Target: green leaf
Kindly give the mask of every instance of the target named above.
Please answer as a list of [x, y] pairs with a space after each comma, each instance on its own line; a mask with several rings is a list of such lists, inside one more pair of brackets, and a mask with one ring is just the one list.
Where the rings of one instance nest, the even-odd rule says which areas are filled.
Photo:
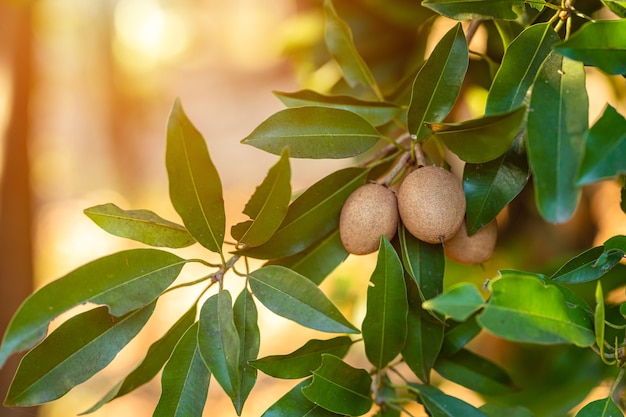
[[471, 405], [459, 399], [446, 394], [436, 387], [431, 385], [409, 384], [413, 389], [419, 392], [420, 397], [426, 409], [430, 412], [430, 416], [435, 417], [486, 417], [486, 415]]
[[218, 173], [210, 157], [208, 149], [203, 137], [187, 117], [178, 98], [173, 107], [169, 120], [167, 130], [166, 163], [169, 181], [169, 188], [170, 198], [175, 209], [182, 219], [189, 233], [202, 245], [211, 251], [221, 253], [225, 232], [225, 215], [221, 181]]
[[197, 339], [199, 325], [196, 323], [188, 329], [180, 340], [165, 367], [161, 377], [162, 388], [161, 395], [152, 417], [201, 417], [206, 401], [211, 375], [209, 370], [200, 355]]
[[520, 0], [476, 0], [472, 1], [452, 0], [424, 0], [422, 4], [440, 14], [447, 17], [458, 20], [493, 19], [515, 20], [518, 16], [515, 10], [523, 11], [524, 1]]
[[475, 285], [465, 282], [461, 282], [450, 287], [446, 291], [434, 298], [425, 301], [421, 306], [427, 310], [432, 310], [444, 315], [448, 318], [458, 321], [464, 321], [483, 306], [484, 302], [482, 297]]
[[525, 408], [520, 406], [512, 407], [505, 407], [492, 404], [485, 404], [479, 408], [479, 409], [489, 417], [500, 417], [504, 416], [511, 417], [534, 417], [533, 413], [529, 410]]
[[317, 285], [318, 285], [338, 266], [348, 257], [348, 253], [345, 249], [341, 241], [338, 228], [329, 234], [321, 239], [305, 250], [296, 254], [267, 262], [265, 265], [280, 265], [288, 268], [304, 276]]
[[596, 305], [595, 310], [594, 318], [595, 340], [598, 349], [598, 353], [601, 359], [606, 363], [607, 361], [604, 355], [605, 329], [605, 310], [604, 297], [601, 283], [599, 280], [596, 285], [595, 298]]
[[275, 378], [292, 379], [304, 378], [311, 375], [312, 370], [317, 369], [321, 364], [322, 358], [322, 354], [327, 353], [338, 357], [342, 357], [347, 353], [353, 342], [348, 336], [340, 336], [335, 338], [327, 340], [322, 340], [314, 339], [307, 342], [303, 346], [288, 354], [284, 355], [275, 355], [269, 356], [250, 362], [252, 366]]
[[537, 275], [515, 271], [502, 271], [502, 277], [491, 283], [492, 295], [483, 311], [477, 318], [479, 324], [485, 329], [498, 336], [508, 340], [523, 342], [544, 344], [571, 343], [577, 346], [586, 347], [592, 345], [595, 340], [591, 318], [592, 314], [583, 301], [566, 288], [552, 283]]
[[337, 95], [333, 96], [323, 95], [311, 90], [303, 90], [291, 93], [274, 91], [274, 93], [287, 107], [294, 107], [317, 106], [341, 109], [353, 112], [362, 117], [374, 126], [381, 126], [391, 121], [400, 114], [401, 108], [395, 104], [387, 102], [377, 101], [366, 101], [351, 96], [343, 95]]
[[326, 45], [331, 55], [335, 60], [341, 69], [345, 80], [352, 88], [359, 84], [370, 87], [377, 92], [376, 82], [369, 68], [355, 47], [351, 30], [347, 23], [338, 16], [331, 1], [324, 0], [325, 28], [325, 39]]
[[621, 176], [620, 182], [623, 184], [620, 192], [621, 196], [620, 207], [623, 213], [626, 213], [626, 176]]
[[110, 234], [134, 240], [156, 247], [182, 248], [194, 244], [195, 240], [184, 227], [164, 219], [149, 210], [124, 210], [111, 203], [85, 208], [84, 213], [99, 226]]
[[286, 216], [278, 229], [268, 241], [259, 247], [245, 249], [236, 253], [255, 258], [273, 259], [295, 254], [307, 248], [337, 228], [340, 211], [345, 201], [352, 192], [366, 182], [369, 170], [358, 168], [346, 168], [328, 175], [307, 189], [290, 205]]
[[527, 146], [529, 162], [533, 175], [537, 205], [540, 213], [545, 220], [557, 223], [565, 222], [572, 216], [580, 198], [580, 189], [576, 186], [575, 181], [584, 148], [584, 135], [588, 127], [588, 100], [585, 85], [585, 73], [582, 65], [553, 52], [543, 63], [532, 91], [527, 127], [528, 131]]
[[16, 372], [5, 401], [6, 406], [32, 406], [55, 400], [66, 394], [69, 390], [85, 381], [108, 365], [122, 348], [141, 330], [153, 312], [156, 301], [147, 306], [118, 318], [110, 316], [106, 307], [99, 307], [72, 317], [62, 324], [43, 341], [24, 356]]
[[154, 249], [135, 249], [119, 252], [93, 261], [46, 285], [29, 296], [20, 307], [12, 319], [5, 333], [0, 352], [0, 368], [10, 355], [32, 347], [45, 336], [50, 321], [66, 311], [80, 304], [88, 302], [107, 305], [112, 316], [120, 316], [151, 303], [176, 279], [186, 261], [179, 257], [168, 252]]
[[250, 145], [267, 152], [278, 155], [286, 148], [290, 150], [290, 156], [294, 158], [329, 159], [338, 159], [352, 157], [363, 153], [371, 148], [383, 137], [369, 122], [359, 115], [346, 110], [334, 108], [310, 106], [285, 109], [274, 114], [257, 126], [241, 143]]
[[584, 406], [576, 415], [576, 417], [623, 417], [624, 415], [620, 409], [613, 401], [611, 397], [607, 397], [607, 398], [596, 400], [589, 403]]
[[587, 133], [585, 140], [585, 149], [583, 158], [578, 175], [578, 185], [582, 185], [601, 180], [613, 178], [620, 174], [626, 174], [626, 119], [621, 115], [611, 106], [607, 105], [603, 114], [599, 120], [595, 123]]
[[450, 356], [459, 351], [480, 333], [481, 329], [473, 316], [471, 319], [457, 324], [451, 328], [448, 329], [445, 335], [441, 350], [443, 355]]
[[435, 370], [443, 377], [458, 384], [484, 395], [500, 395], [509, 394], [515, 391], [511, 378], [504, 370], [494, 363], [468, 350], [464, 349], [451, 356], [440, 357], [435, 364]]
[[214, 377], [229, 397], [236, 399], [239, 392], [241, 379], [239, 365], [241, 341], [234, 323], [232, 300], [230, 294], [227, 290], [222, 290], [206, 300], [201, 309], [199, 319], [198, 348], [201, 356]]
[[485, 113], [490, 114], [507, 112], [519, 107], [524, 103], [527, 92], [532, 85], [541, 65], [552, 50], [552, 45], [559, 41], [559, 37], [549, 23], [541, 23], [528, 27], [513, 40], [506, 50], [500, 66], [493, 81], [488, 93]]
[[407, 335], [405, 344], [402, 353], [402, 358], [416, 376], [426, 383], [430, 382], [430, 374], [436, 359], [439, 354], [444, 336], [445, 325], [441, 322], [437, 322], [427, 313], [422, 310], [414, 308], [410, 308], [408, 312], [407, 321]]
[[88, 410], [80, 414], [82, 415], [92, 413], [100, 408], [105, 404], [116, 398], [123, 396], [143, 385], [153, 379], [163, 367], [168, 360], [176, 345], [183, 336], [186, 331], [191, 327], [195, 320], [196, 314], [196, 305], [194, 304], [160, 339], [156, 341], [150, 346], [146, 355], [142, 362], [111, 390], [97, 403]]
[[363, 369], [354, 368], [333, 355], [323, 353], [321, 366], [313, 371], [313, 379], [311, 384], [302, 388], [302, 393], [311, 401], [330, 411], [340, 414], [346, 414], [352, 416], [360, 416], [369, 411], [373, 403], [370, 393], [372, 380], [368, 372]]
[[626, 18], [626, 1], [612, 0], [602, 0], [602, 3], [614, 13], [621, 18]]
[[419, 240], [406, 231], [405, 227], [401, 225], [398, 232], [404, 269], [415, 282], [419, 290], [420, 297], [422, 301], [435, 297], [443, 291], [443, 281], [445, 265], [445, 258], [442, 244], [430, 244]]
[[611, 249], [607, 250], [601, 246], [592, 248], [573, 258], [564, 265], [550, 277], [552, 281], [572, 284], [592, 281], [598, 279], [611, 270], [616, 265], [623, 259], [624, 252], [617, 249]]
[[252, 272], [248, 275], [251, 288], [256, 298], [268, 308], [276, 314], [310, 328], [326, 332], [337, 333], [359, 333], [357, 329], [350, 323], [315, 284], [303, 276], [282, 266], [266, 266]]
[[431, 133], [429, 128], [423, 124], [427, 122], [441, 122], [447, 115], [452, 108], [460, 91], [469, 62], [468, 47], [460, 22], [450, 30], [439, 42], [431, 54], [427, 62], [421, 68], [414, 81], [411, 100], [407, 116], [409, 130], [416, 140], [422, 141]]
[[279, 227], [287, 212], [291, 197], [291, 187], [290, 183], [291, 173], [289, 161], [289, 153], [286, 148], [282, 153], [280, 159], [269, 171], [266, 177], [245, 206], [243, 213], [249, 216], [251, 220], [232, 226], [231, 235], [239, 242], [254, 247], [265, 243]]
[[609, 74], [615, 75], [626, 73], [626, 20], [600, 20], [598, 21], [585, 23], [582, 27], [566, 40], [554, 46], [555, 51], [573, 60], [579, 61], [585, 64], [597, 67]]
[[402, 264], [395, 250], [384, 234], [381, 238], [376, 267], [372, 274], [367, 292], [367, 311], [362, 324], [362, 332], [364, 345], [367, 358], [377, 369], [382, 369], [402, 351], [405, 343], [407, 332], [407, 322], [408, 306], [407, 293]]
[[504, 113], [486, 115], [480, 118], [454, 123], [427, 123], [426, 125], [433, 131], [434, 135], [442, 140], [448, 148], [463, 160], [470, 163], [481, 163], [491, 161], [504, 154], [510, 147], [519, 129], [527, 110], [523, 106]]
[[257, 376], [257, 370], [249, 364], [257, 358], [260, 346], [260, 333], [258, 325], [258, 313], [251, 293], [245, 288], [237, 298], [234, 305], [233, 314], [234, 323], [238, 333], [240, 342], [240, 351], [239, 362], [240, 376], [239, 388], [233, 401], [237, 414], [241, 415], [244, 404], [256, 382]]
[[306, 379], [298, 384], [263, 413], [261, 417], [338, 417], [340, 415], [327, 410], [312, 402], [302, 394], [302, 388], [310, 384], [312, 380]]

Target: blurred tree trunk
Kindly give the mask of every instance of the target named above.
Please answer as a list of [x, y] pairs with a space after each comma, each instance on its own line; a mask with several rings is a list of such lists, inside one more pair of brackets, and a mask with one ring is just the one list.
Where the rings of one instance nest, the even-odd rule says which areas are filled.
[[[33, 286], [32, 244], [32, 196], [28, 148], [30, 117], [29, 105], [33, 84], [32, 51], [33, 36], [31, 24], [32, 6], [30, 2], [13, 3], [9, 2], [0, 2], [0, 35], [3, 39], [2, 54], [11, 69], [12, 83], [9, 122], [4, 135], [4, 158], [0, 189], [0, 330], [3, 335], [11, 317], [25, 297], [32, 292]], [[0, 396], [4, 399], [19, 359], [13, 356], [0, 371]], [[12, 409], [0, 406], [0, 416], [5, 417], [22, 417], [26, 415], [36, 415], [36, 410]]]

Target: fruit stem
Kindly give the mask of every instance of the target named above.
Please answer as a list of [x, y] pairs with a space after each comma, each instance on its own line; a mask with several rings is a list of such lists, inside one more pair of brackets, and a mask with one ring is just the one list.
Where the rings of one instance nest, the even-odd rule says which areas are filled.
[[385, 177], [381, 183], [387, 187], [389, 187], [393, 181], [400, 173], [406, 166], [411, 156], [409, 152], [407, 151], [400, 156], [394, 165], [389, 172]]
[[403, 143], [410, 139], [410, 135], [406, 134], [399, 137], [392, 143], [386, 146], [376, 153], [376, 154], [359, 164], [362, 168], [367, 166], [373, 162], [378, 160], [386, 156], [393, 151], [399, 149], [404, 150]]

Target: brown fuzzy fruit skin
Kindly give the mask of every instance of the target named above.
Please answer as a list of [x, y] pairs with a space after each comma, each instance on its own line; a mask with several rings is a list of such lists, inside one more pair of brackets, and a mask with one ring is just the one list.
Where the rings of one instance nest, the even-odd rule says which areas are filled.
[[379, 248], [381, 234], [391, 240], [397, 231], [398, 219], [397, 199], [395, 193], [386, 186], [375, 183], [369, 183], [358, 188], [350, 195], [344, 204], [340, 215], [339, 224], [340, 237], [344, 247], [350, 254], [362, 255], [374, 252]]
[[458, 233], [444, 244], [444, 250], [446, 257], [458, 263], [470, 265], [480, 264], [488, 260], [493, 253], [496, 243], [498, 231], [497, 224], [495, 220], [489, 223], [470, 236], [467, 233], [466, 222], [464, 221]]
[[400, 218], [408, 231], [419, 240], [430, 243], [440, 243], [452, 238], [459, 231], [465, 215], [466, 201], [462, 185], [459, 179], [446, 169], [435, 166], [426, 166], [415, 170], [407, 175], [402, 182], [398, 191], [398, 205]]

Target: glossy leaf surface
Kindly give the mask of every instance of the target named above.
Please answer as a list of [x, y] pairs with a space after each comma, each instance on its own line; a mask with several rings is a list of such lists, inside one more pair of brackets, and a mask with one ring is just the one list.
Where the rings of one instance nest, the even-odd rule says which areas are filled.
[[291, 93], [274, 91], [274, 93], [283, 103], [289, 107], [319, 106], [342, 109], [358, 114], [374, 126], [380, 126], [393, 120], [401, 111], [400, 107], [392, 103], [377, 101], [366, 101], [351, 96], [343, 95], [330, 96], [321, 94], [311, 90], [303, 90]]
[[337, 333], [358, 333], [357, 329], [352, 325], [348, 321], [319, 288], [312, 282], [303, 276], [282, 266], [267, 266], [254, 271], [249, 274], [250, 286], [256, 298], [268, 308], [276, 314], [296, 322], [306, 327], [326, 332]]
[[569, 261], [553, 274], [551, 278], [553, 281], [573, 284], [591, 281], [598, 279], [611, 270], [616, 265], [620, 262], [625, 253], [618, 249], [606, 249], [600, 246], [592, 248], [575, 257]]
[[327, 48], [332, 56], [341, 68], [344, 78], [349, 85], [354, 87], [358, 84], [376, 88], [376, 82], [369, 68], [355, 47], [351, 29], [344, 20], [339, 17], [331, 1], [324, 0], [324, 12], [326, 21], [325, 30], [325, 40]]
[[264, 417], [338, 417], [340, 415], [327, 410], [309, 400], [302, 392], [302, 388], [310, 384], [312, 380], [306, 379], [297, 385], [282, 397], [261, 415]]
[[370, 278], [370, 284], [367, 291], [367, 311], [362, 324], [363, 341], [367, 358], [377, 369], [382, 369], [402, 351], [406, 339], [407, 327], [408, 302], [403, 270], [401, 261], [392, 245], [383, 234], [381, 238], [376, 267]]
[[526, 112], [526, 107], [521, 107], [505, 113], [492, 114], [479, 118], [461, 122], [447, 123], [427, 123], [428, 127], [433, 131], [434, 135], [442, 140], [448, 148], [463, 160], [472, 163], [481, 163], [491, 161], [504, 154], [510, 147], [519, 129]]
[[242, 212], [249, 216], [251, 220], [240, 223], [232, 227], [231, 234], [238, 242], [254, 247], [266, 242], [281, 224], [286, 214], [291, 197], [291, 171], [289, 161], [289, 152], [285, 149], [281, 155], [280, 160], [271, 168], [263, 181], [257, 188]]
[[441, 348], [444, 335], [445, 326], [443, 323], [437, 322], [427, 313], [421, 310], [414, 308], [410, 308], [407, 317], [407, 335], [405, 344], [402, 353], [402, 358], [417, 377], [424, 382], [430, 382], [430, 374]]
[[85, 208], [84, 213], [100, 227], [109, 233], [118, 236], [134, 240], [156, 247], [182, 248], [194, 244], [195, 240], [184, 227], [164, 219], [153, 212], [148, 210], [124, 210], [111, 203]]
[[245, 138], [241, 142], [273, 154], [280, 155], [284, 148], [288, 148], [291, 158], [336, 159], [352, 157], [360, 154], [372, 148], [383, 136], [364, 118], [350, 111], [334, 108], [311, 106], [307, 107], [290, 108], [277, 112], [264, 121], [258, 126]]
[[52, 401], [61, 397], [75, 386], [85, 381], [108, 365], [122, 348], [141, 330], [153, 312], [156, 302], [114, 320], [109, 314], [106, 307], [99, 307], [77, 315], [67, 320], [38, 345], [26, 354], [21, 362], [9, 389], [5, 403], [9, 406], [30, 406]]
[[501, 278], [491, 283], [492, 295], [484, 310], [477, 318], [479, 324], [485, 329], [505, 339], [514, 341], [545, 344], [568, 343], [583, 347], [592, 345], [595, 339], [591, 317], [592, 313], [583, 301], [566, 288], [552, 283], [537, 275], [514, 271], [503, 271]]
[[421, 68], [414, 81], [411, 100], [407, 116], [409, 131], [419, 141], [424, 140], [431, 132], [429, 128], [425, 126], [425, 122], [441, 122], [447, 115], [452, 108], [459, 93], [468, 65], [468, 46], [461, 25], [457, 24], [441, 39], [431, 54], [428, 60]]
[[459, 399], [444, 393], [437, 387], [428, 385], [410, 384], [411, 387], [418, 391], [422, 402], [429, 412], [432, 417], [456, 417], [460, 416], [467, 417], [486, 417], [486, 415], [471, 405]]
[[302, 393], [311, 401], [332, 412], [354, 416], [360, 416], [369, 411], [373, 403], [370, 394], [372, 380], [367, 371], [350, 366], [339, 358], [329, 354], [322, 354], [322, 365], [314, 371], [312, 383], [302, 388]]
[[112, 316], [120, 316], [152, 302], [176, 279], [186, 261], [179, 257], [170, 253], [154, 249], [136, 249], [116, 253], [91, 262], [46, 285], [28, 297], [20, 307], [10, 322], [4, 337], [0, 354], [0, 367], [11, 354], [32, 347], [44, 337], [50, 321], [71, 308], [87, 302], [108, 305]]
[[520, 0], [478, 0], [469, 2], [458, 0], [424, 0], [423, 5], [435, 11], [440, 14], [453, 19], [462, 20], [485, 19], [501, 19], [514, 20], [518, 17], [514, 10], [523, 8], [524, 2]]
[[307, 189], [290, 205], [286, 216], [281, 224], [270, 240], [258, 247], [246, 249], [238, 253], [255, 258], [268, 259], [280, 258], [294, 254], [306, 249], [338, 227], [339, 215], [345, 201], [352, 192], [367, 181], [368, 169], [354, 168], [346, 168], [328, 175]]
[[241, 344], [238, 332], [234, 322], [232, 300], [230, 294], [227, 290], [222, 290], [204, 302], [200, 312], [198, 338], [198, 348], [201, 356], [214, 377], [230, 398], [235, 399], [239, 393], [241, 379], [239, 365]]
[[240, 341], [239, 369], [240, 371], [239, 376], [240, 380], [233, 401], [237, 414], [241, 415], [244, 404], [256, 382], [257, 376], [257, 372], [255, 368], [250, 365], [250, 361], [257, 359], [260, 346], [260, 331], [258, 325], [258, 314], [254, 300], [248, 289], [244, 289], [239, 295], [236, 300], [233, 309], [233, 316], [234, 322]]
[[214, 252], [221, 252], [225, 231], [225, 215], [221, 181], [218, 173], [212, 161], [206, 144], [203, 137], [187, 117], [179, 100], [176, 100], [170, 116], [167, 129], [166, 164], [168, 174], [170, 198], [174, 207], [182, 219], [188, 231], [201, 245]]
[[401, 225], [398, 232], [404, 269], [415, 282], [419, 290], [419, 294], [422, 301], [435, 297], [443, 291], [443, 281], [445, 265], [445, 260], [443, 246], [439, 244], [430, 244], [419, 240], [413, 236]]
[[198, 324], [196, 323], [188, 329], [180, 340], [165, 367], [161, 378], [162, 392], [153, 415], [155, 417], [201, 417], [204, 409], [211, 377], [210, 372], [200, 355], [197, 342]]
[[481, 328], [473, 317], [465, 321], [457, 324], [454, 327], [447, 329], [442, 346], [442, 355], [450, 356], [464, 348], [466, 345], [480, 333]]
[[607, 105], [601, 117], [590, 129], [587, 133], [585, 139], [585, 148], [584, 155], [578, 176], [578, 185], [587, 184], [593, 182], [616, 177], [619, 174], [626, 174], [626, 119], [621, 115], [611, 106]]
[[620, 409], [613, 401], [610, 397], [605, 398], [597, 400], [591, 402], [587, 404], [577, 413], [575, 417], [623, 417], [624, 415]]
[[424, 309], [433, 310], [457, 321], [464, 321], [472, 314], [482, 307], [484, 302], [482, 297], [476, 286], [470, 283], [462, 282], [451, 287], [437, 297], [425, 301], [422, 305]]
[[573, 60], [580, 61], [587, 65], [595, 66], [607, 73], [614, 75], [626, 73], [626, 20], [601, 20], [593, 22], [587, 22], [568, 39], [554, 46], [554, 49], [561, 54]]
[[584, 135], [588, 126], [588, 100], [585, 85], [585, 74], [582, 64], [571, 60], [553, 52], [543, 64], [533, 87], [527, 125], [528, 131], [527, 146], [529, 161], [533, 177], [536, 201], [540, 214], [548, 221], [559, 223], [567, 220], [572, 216], [580, 198], [580, 189], [576, 186], [575, 181], [584, 149]]
[[347, 353], [353, 342], [348, 336], [340, 336], [332, 339], [324, 340], [313, 339], [306, 342], [303, 346], [288, 354], [267, 356], [251, 362], [251, 365], [265, 373], [276, 378], [291, 379], [304, 378], [311, 375], [312, 370], [317, 369], [321, 364], [322, 358], [322, 354], [327, 353], [341, 358]]

